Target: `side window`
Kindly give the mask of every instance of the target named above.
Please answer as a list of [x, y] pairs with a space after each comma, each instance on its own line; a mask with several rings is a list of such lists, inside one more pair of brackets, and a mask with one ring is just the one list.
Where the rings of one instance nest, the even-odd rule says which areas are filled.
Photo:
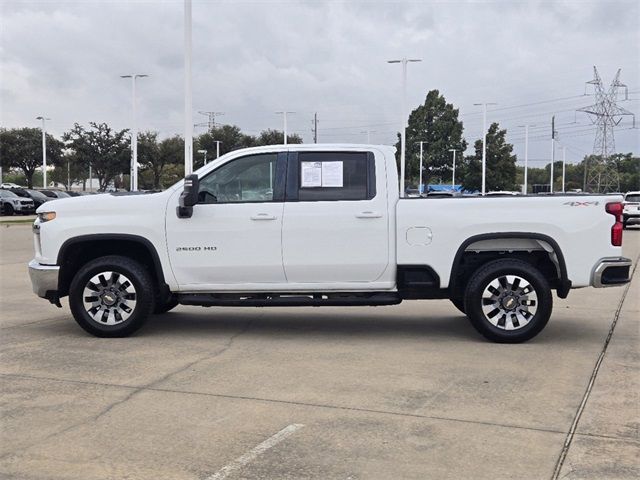
[[298, 157], [299, 174], [298, 183], [298, 201], [304, 201], [368, 200], [375, 196], [375, 172], [373, 159], [365, 152], [299, 152]]
[[218, 168], [200, 180], [199, 195], [199, 204], [217, 203], [273, 202], [276, 174], [277, 152], [268, 154], [259, 154], [238, 158]]

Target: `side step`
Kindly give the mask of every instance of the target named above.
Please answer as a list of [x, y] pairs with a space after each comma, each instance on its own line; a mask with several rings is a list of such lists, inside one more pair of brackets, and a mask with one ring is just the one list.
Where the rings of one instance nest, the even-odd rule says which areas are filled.
[[243, 307], [260, 307], [275, 306], [279, 307], [292, 306], [374, 306], [395, 305], [401, 303], [402, 299], [397, 293], [380, 292], [376, 293], [295, 293], [289, 294], [279, 293], [247, 294], [238, 293], [232, 294], [178, 294], [179, 304], [185, 305]]

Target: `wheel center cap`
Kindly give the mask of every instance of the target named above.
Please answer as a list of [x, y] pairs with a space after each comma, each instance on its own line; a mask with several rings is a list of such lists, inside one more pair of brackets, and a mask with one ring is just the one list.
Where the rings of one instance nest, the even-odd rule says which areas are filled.
[[112, 293], [108, 292], [102, 295], [102, 299], [103, 303], [109, 306], [111, 306], [115, 304], [117, 299], [116, 300], [116, 296]]
[[511, 295], [510, 295], [503, 298], [502, 303], [502, 304], [505, 309], [512, 310], [516, 308], [518, 304], [518, 300], [515, 296]]

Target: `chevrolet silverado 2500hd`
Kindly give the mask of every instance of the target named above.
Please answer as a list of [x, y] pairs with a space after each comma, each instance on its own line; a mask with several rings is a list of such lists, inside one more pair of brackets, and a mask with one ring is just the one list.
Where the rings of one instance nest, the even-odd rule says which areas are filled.
[[162, 193], [144, 194], [110, 194], [59, 200], [40, 206], [34, 226], [35, 259], [28, 265], [35, 293], [60, 306], [60, 298], [68, 295], [71, 312], [81, 327], [95, 335], [107, 337], [124, 336], [136, 331], [151, 314], [166, 312], [178, 304], [209, 306], [320, 306], [391, 305], [414, 299], [450, 299], [486, 338], [500, 342], [522, 342], [541, 332], [552, 314], [552, 290], [564, 299], [571, 288], [616, 286], [629, 282], [631, 260], [622, 257], [622, 197], [586, 195], [400, 198], [394, 148], [384, 146], [294, 145], [251, 148], [226, 154]]

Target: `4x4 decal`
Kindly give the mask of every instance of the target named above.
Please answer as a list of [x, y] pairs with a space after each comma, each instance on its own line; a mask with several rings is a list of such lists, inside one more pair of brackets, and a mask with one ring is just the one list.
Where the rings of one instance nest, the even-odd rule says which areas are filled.
[[573, 201], [569, 202], [566, 202], [562, 205], [566, 205], [574, 207], [584, 207], [595, 206], [599, 205], [599, 201], [588, 201], [584, 202], [580, 201]]

